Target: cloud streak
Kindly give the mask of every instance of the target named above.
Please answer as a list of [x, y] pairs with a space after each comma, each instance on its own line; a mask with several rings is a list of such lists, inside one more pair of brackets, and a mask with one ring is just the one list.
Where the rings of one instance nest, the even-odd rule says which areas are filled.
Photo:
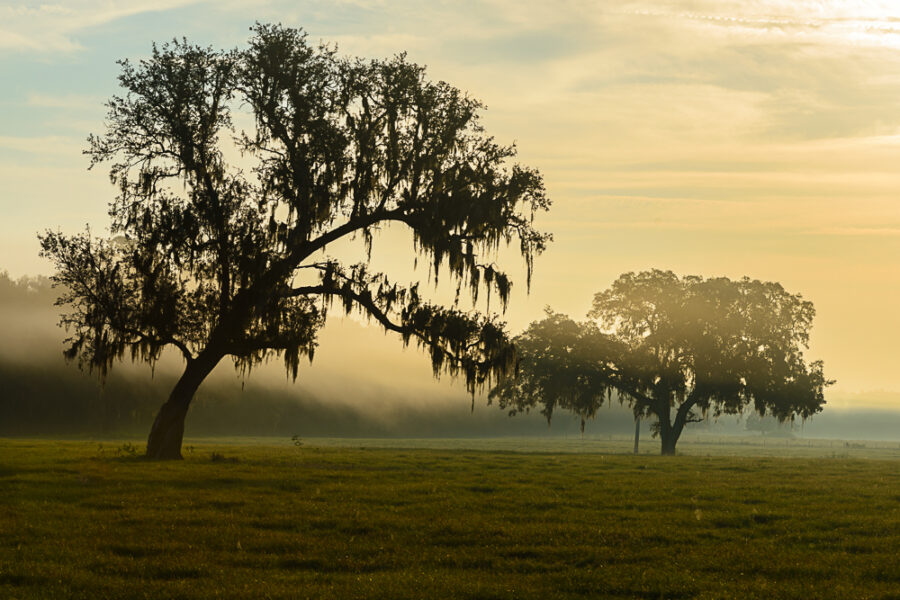
[[0, 7], [0, 50], [24, 51], [44, 54], [57, 53], [69, 53], [83, 48], [82, 43], [75, 38], [87, 28], [99, 26], [127, 17], [149, 12], [164, 11], [205, 1], [201, 0], [118, 0], [69, 0], [65, 3], [27, 4], [16, 4]]
[[7, 150], [16, 152], [43, 155], [51, 154], [71, 157], [80, 153], [83, 143], [78, 140], [61, 136], [22, 137], [8, 136], [0, 136], [0, 150]]

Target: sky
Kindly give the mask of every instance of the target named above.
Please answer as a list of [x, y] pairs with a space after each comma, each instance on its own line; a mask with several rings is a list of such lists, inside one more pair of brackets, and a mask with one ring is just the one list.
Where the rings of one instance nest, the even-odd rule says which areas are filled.
[[[686, 274], [771, 279], [812, 301], [817, 309], [809, 358], [825, 360], [826, 374], [839, 382], [829, 392], [865, 399], [864, 391], [900, 392], [900, 200], [900, 8], [894, 2], [778, 1], [601, 1], [465, 0], [452, 2], [353, 0], [192, 1], [188, 0], [23, 2], [5, 0], [0, 5], [0, 268], [15, 277], [50, 273], [50, 264], [39, 258], [36, 234], [50, 227], [73, 233], [89, 224], [96, 233], [107, 227], [106, 205], [115, 194], [103, 169], [88, 170], [83, 151], [87, 134], [102, 132], [105, 100], [116, 92], [117, 59], [146, 57], [153, 43], [183, 37], [206, 46], [231, 47], [245, 43], [255, 20], [305, 28], [312, 39], [336, 43], [341, 53], [373, 58], [405, 52], [435, 79], [445, 80], [485, 102], [484, 125], [500, 142], [516, 142], [521, 162], [542, 171], [554, 207], [538, 221], [556, 240], [536, 262], [532, 290], [526, 294], [522, 265], [507, 262], [517, 282], [506, 318], [513, 333], [542, 316], [544, 305], [583, 319], [593, 296], [625, 271], [659, 268]], [[429, 374], [428, 359], [385, 339], [386, 359]], [[409, 242], [389, 231], [375, 253], [387, 262], [411, 255]], [[319, 352], [339, 356], [348, 335], [325, 334]]]

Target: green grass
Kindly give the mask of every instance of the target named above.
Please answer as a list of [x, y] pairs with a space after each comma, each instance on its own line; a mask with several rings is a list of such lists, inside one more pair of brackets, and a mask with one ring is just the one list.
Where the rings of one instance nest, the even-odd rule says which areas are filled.
[[309, 447], [199, 444], [179, 463], [154, 463], [134, 458], [117, 443], [0, 440], [0, 598], [766, 598], [900, 598], [900, 461], [846, 458], [683, 456], [671, 458], [583, 453], [519, 453], [487, 450], [341, 447], [332, 441]]

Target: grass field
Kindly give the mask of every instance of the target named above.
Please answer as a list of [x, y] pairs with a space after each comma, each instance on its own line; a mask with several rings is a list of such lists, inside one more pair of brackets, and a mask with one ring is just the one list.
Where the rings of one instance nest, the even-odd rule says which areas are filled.
[[[132, 447], [118, 443], [0, 440], [0, 598], [761, 598], [900, 598], [900, 461], [851, 456], [872, 448], [834, 446], [831, 457], [707, 456], [702, 445], [685, 444], [683, 457], [614, 455], [599, 441], [592, 449], [522, 453], [490, 448], [362, 448], [325, 440], [311, 446], [191, 443], [183, 463], [152, 463], [130, 456]], [[875, 451], [876, 456], [898, 452], [896, 444]]]

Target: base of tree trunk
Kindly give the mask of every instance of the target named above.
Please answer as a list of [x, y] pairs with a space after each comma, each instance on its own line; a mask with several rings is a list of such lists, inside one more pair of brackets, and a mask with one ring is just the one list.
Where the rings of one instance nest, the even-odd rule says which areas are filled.
[[661, 444], [661, 455], [666, 456], [673, 456], [677, 453], [675, 447], [676, 445], [675, 441], [667, 440], [663, 440]]
[[181, 447], [183, 438], [185, 418], [187, 410], [171, 402], [166, 402], [161, 408], [155, 420], [148, 438], [146, 456], [151, 459], [160, 460], [182, 460]]

